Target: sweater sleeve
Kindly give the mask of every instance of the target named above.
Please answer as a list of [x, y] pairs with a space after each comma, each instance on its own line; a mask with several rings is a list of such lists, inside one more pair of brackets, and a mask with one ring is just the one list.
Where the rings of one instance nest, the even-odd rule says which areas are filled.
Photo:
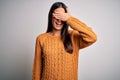
[[90, 45], [96, 41], [97, 40], [97, 36], [96, 35], [92, 30], [90, 27], [89, 27], [84, 23], [77, 19], [73, 17], [71, 17], [67, 20], [67, 24], [73, 29], [75, 29], [73, 31], [75, 32], [75, 36], [77, 36], [76, 40], [77, 39], [76, 41], [78, 42], [79, 48], [80, 49], [84, 48]]
[[41, 51], [41, 47], [39, 37], [36, 38], [35, 52], [34, 61], [32, 75], [32, 80], [40, 80], [41, 76], [41, 69], [42, 71], [41, 67], [42, 69], [42, 64]]

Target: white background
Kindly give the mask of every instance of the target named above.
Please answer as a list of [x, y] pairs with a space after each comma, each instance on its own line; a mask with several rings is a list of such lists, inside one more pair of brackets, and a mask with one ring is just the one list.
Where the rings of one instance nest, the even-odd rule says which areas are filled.
[[[57, 0], [0, 0], [0, 80], [31, 80], [32, 70], [33, 60], [34, 56], [35, 40], [37, 35], [42, 33], [46, 31], [47, 27], [47, 23], [48, 13], [51, 6], [54, 2], [59, 1]], [[97, 42], [91, 46], [80, 51], [79, 60], [79, 69], [78, 73], [79, 77], [79, 80], [120, 80], [120, 35], [120, 31], [119, 33], [120, 27], [120, 0], [60, 0], [63, 2], [69, 7], [72, 16], [76, 17], [87, 24], [88, 26], [92, 27], [92, 28], [96, 34], [97, 34], [98, 38]]]

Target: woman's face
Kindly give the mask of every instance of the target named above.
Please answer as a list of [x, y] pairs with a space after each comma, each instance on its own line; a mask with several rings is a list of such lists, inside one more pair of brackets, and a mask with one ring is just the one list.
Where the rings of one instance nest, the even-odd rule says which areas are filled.
[[[53, 15], [52, 19], [52, 23], [54, 31], [55, 30], [59, 30], [59, 32], [62, 28], [64, 24], [64, 22], [58, 19], [56, 19]], [[65, 13], [65, 12], [64, 8], [58, 8], [54, 10], [54, 13], [58, 13], [57, 12], [61, 13]]]

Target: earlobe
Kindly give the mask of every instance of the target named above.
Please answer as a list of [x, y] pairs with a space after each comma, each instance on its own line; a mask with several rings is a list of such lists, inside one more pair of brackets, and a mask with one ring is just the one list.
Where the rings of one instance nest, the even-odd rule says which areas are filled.
[[67, 13], [70, 13], [68, 7], [66, 9]]

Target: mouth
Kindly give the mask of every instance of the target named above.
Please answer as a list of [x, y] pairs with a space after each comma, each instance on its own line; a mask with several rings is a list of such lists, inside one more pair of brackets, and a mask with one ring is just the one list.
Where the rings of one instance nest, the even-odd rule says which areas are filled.
[[56, 22], [57, 27], [58, 26], [62, 26], [62, 22]]
[[57, 25], [61, 25], [63, 23], [60, 22], [56, 22]]

